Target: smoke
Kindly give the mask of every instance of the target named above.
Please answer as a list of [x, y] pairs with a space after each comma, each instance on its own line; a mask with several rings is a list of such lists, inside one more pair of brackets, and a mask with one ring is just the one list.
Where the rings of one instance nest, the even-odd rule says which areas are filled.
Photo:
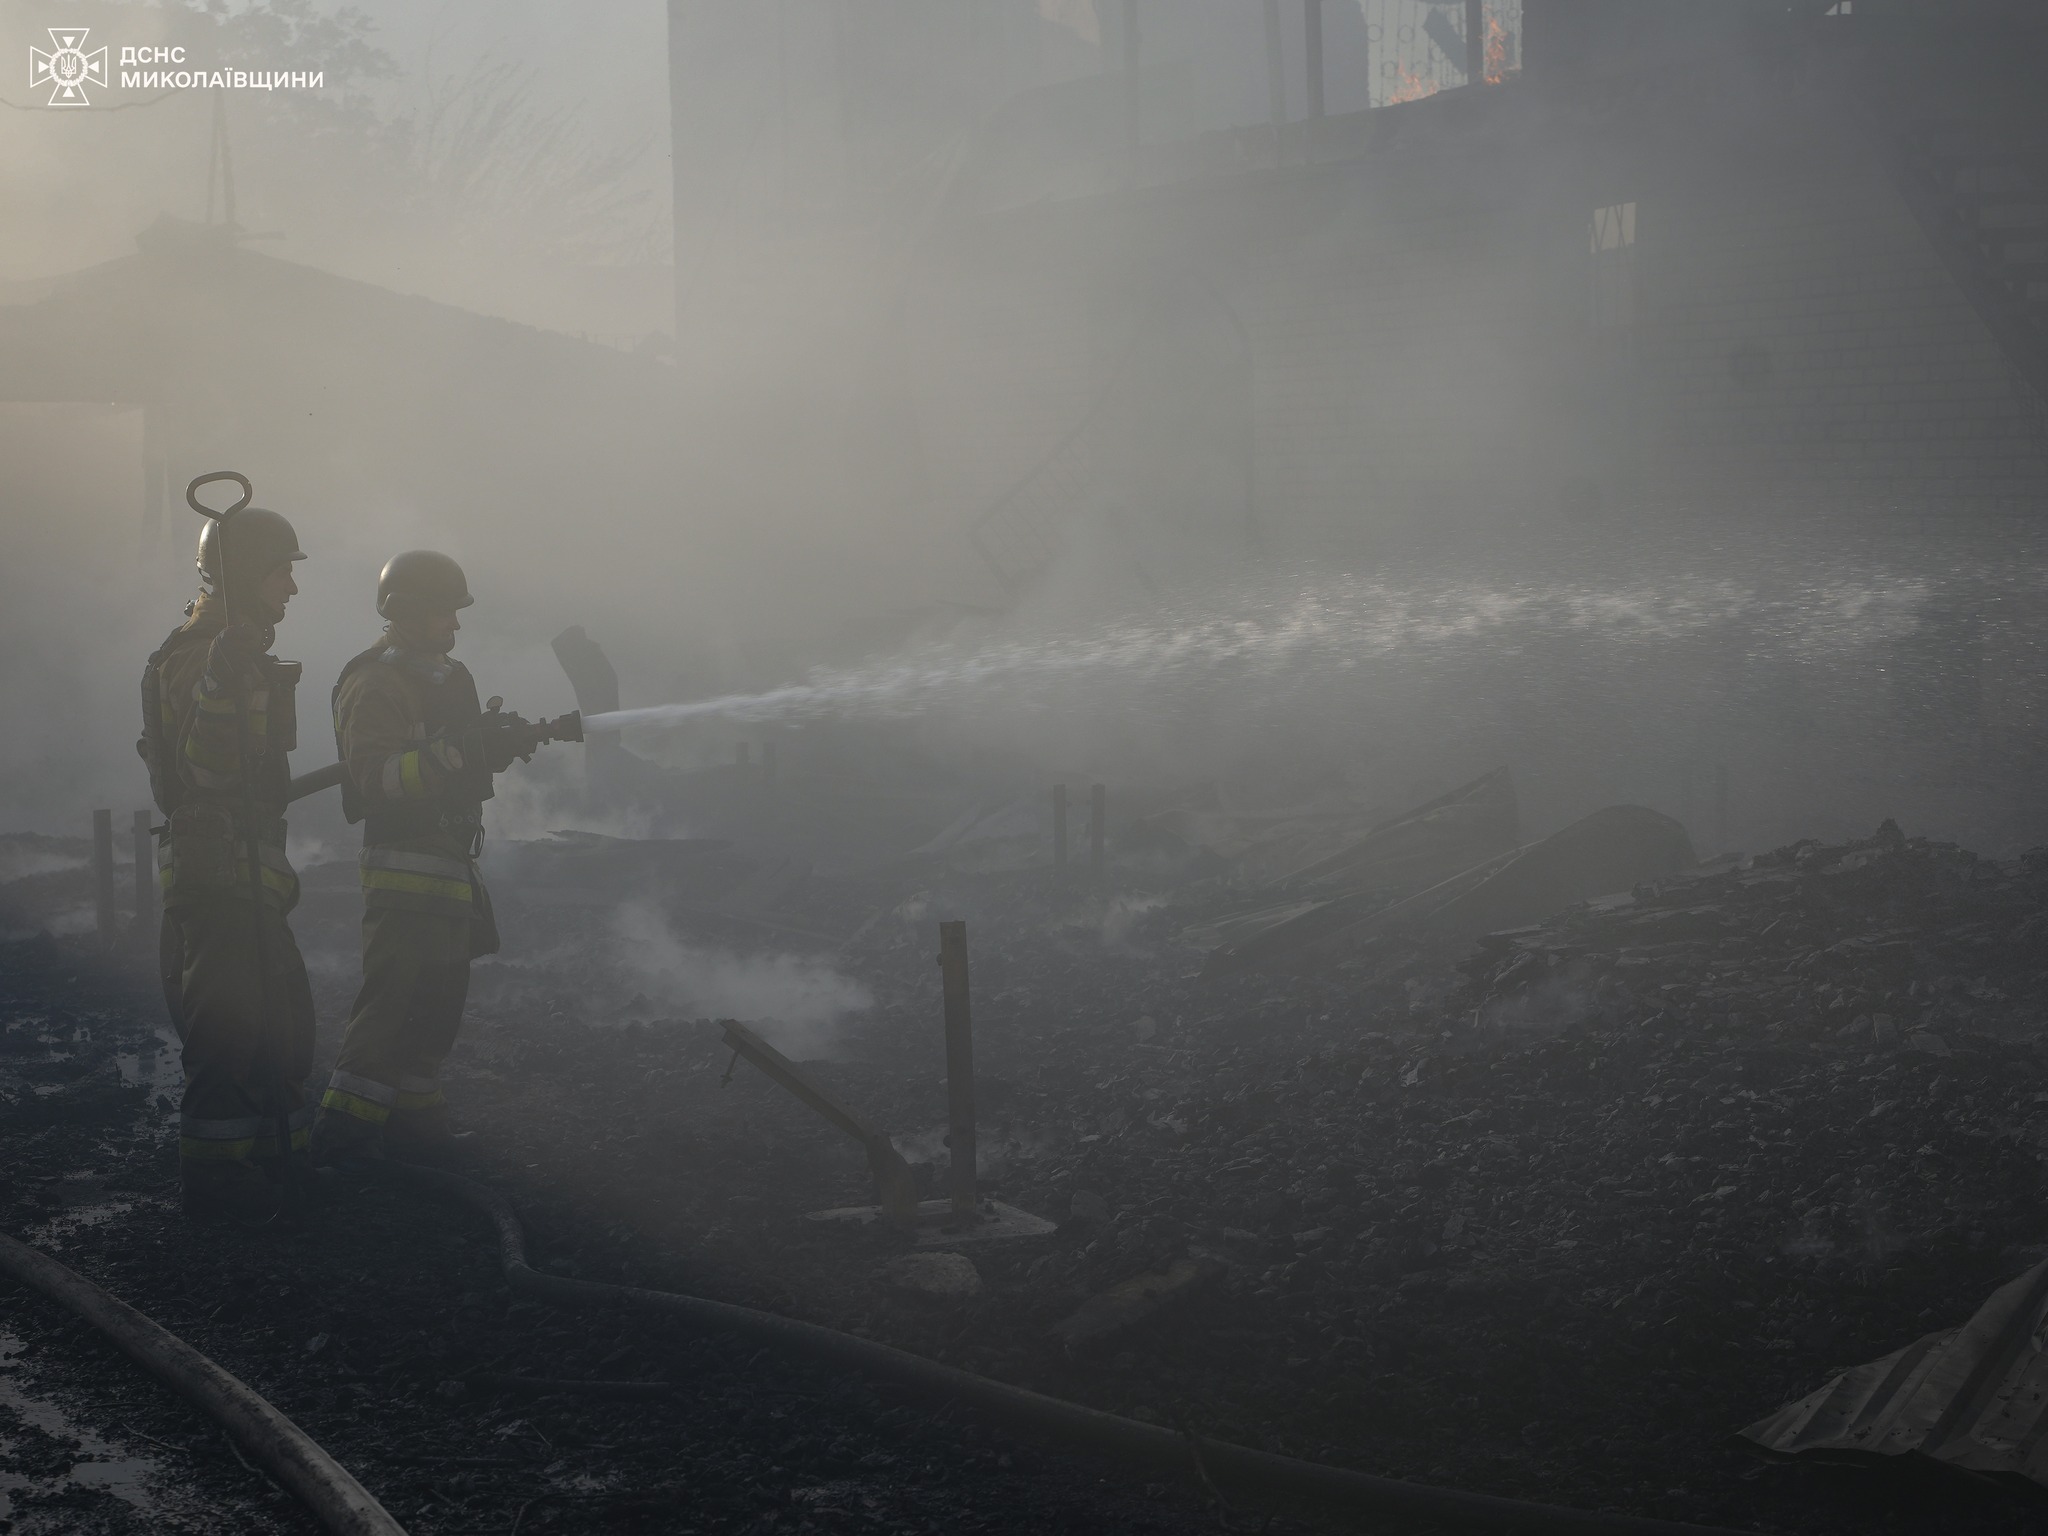
[[[306, 663], [298, 768], [327, 761], [326, 687], [372, 633], [375, 571], [398, 548], [442, 547], [463, 561], [476, 597], [460, 645], [482, 688], [531, 717], [569, 707], [547, 642], [568, 624], [591, 626], [636, 705], [587, 724], [649, 734], [787, 727], [786, 778], [810, 727], [847, 768], [883, 737], [1014, 790], [1075, 770], [1116, 785], [1255, 784], [1268, 802], [1333, 785], [1389, 813], [1506, 761], [1533, 829], [1620, 799], [1682, 811], [1691, 777], [1733, 764], [1733, 838], [1833, 835], [1895, 813], [1926, 830], [2009, 847], [2038, 798], [1971, 778], [2048, 718], [2025, 550], [2004, 569], [1776, 527], [1750, 542], [1707, 519], [1754, 482], [1706, 498], [1688, 540], [1573, 491], [1642, 434], [1586, 393], [1530, 317], [1556, 313], [1559, 293], [1507, 224], [1433, 245], [1446, 206], [1392, 203], [1365, 164], [1259, 220], [1241, 216], [1237, 174], [1189, 182], [1190, 223], [1151, 220], [1121, 154], [1123, 96], [1089, 0], [1016, 1], [1004, 26], [928, 26], [919, 7], [655, 6], [598, 18], [506, 6], [81, 4], [18, 5], [0, 31], [16, 58], [61, 22], [111, 44], [188, 47], [196, 64], [325, 70], [324, 93], [237, 93], [224, 100], [243, 239], [224, 223], [135, 246], [158, 213], [205, 217], [214, 97], [197, 91], [90, 112], [10, 111], [0, 316], [22, 338], [0, 427], [7, 560], [0, 578], [0, 649], [28, 661], [0, 680], [2, 825], [81, 830], [92, 806], [140, 806], [135, 681], [192, 588], [184, 479], [233, 464], [296, 523], [310, 555], [278, 651]], [[1265, 51], [1254, 7], [1190, 2], [1148, 18], [1143, 57], [1201, 100], [1143, 111], [1147, 149], [1264, 116]], [[563, 752], [500, 783], [494, 837], [579, 825], [636, 837], [653, 819], [585, 816]], [[673, 354], [624, 352], [479, 318], [483, 312], [569, 332], [678, 329]], [[1518, 202], [1571, 208], [1586, 183], [1564, 149]], [[1064, 556], [998, 579], [990, 566], [1021, 530]], [[301, 847], [352, 846], [328, 807], [294, 807]], [[1338, 7], [1326, 39], [1332, 92], [1351, 86], [1341, 40], [1363, 13]], [[1744, 287], [1744, 252], [1704, 241], [1688, 259]], [[1040, 246], [1023, 235], [1073, 218], [1089, 238]], [[1791, 483], [1758, 487], [1776, 514], [1802, 493]], [[677, 269], [659, 261], [671, 188]], [[986, 214], [1005, 234], [957, 243]]]
[[776, 1047], [796, 1059], [818, 1059], [835, 1053], [847, 1023], [873, 1006], [869, 990], [822, 958], [789, 954], [744, 955], [680, 939], [658, 907], [641, 901], [620, 907], [611, 934], [613, 955], [621, 974], [674, 1016], [736, 1019], [755, 1028]]

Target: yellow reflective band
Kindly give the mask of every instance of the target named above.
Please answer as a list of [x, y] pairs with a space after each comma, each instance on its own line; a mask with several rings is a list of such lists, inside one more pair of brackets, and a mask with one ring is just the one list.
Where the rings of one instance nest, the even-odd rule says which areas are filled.
[[180, 1137], [179, 1157], [187, 1161], [237, 1161], [250, 1159], [255, 1156], [256, 1138], [245, 1138], [231, 1141]]
[[450, 880], [416, 873], [368, 868], [361, 870], [361, 885], [364, 890], [379, 890], [427, 896], [468, 904], [473, 900], [472, 887], [467, 881]]
[[236, 757], [232, 748], [216, 745], [196, 732], [187, 736], [184, 752], [185, 757], [196, 766], [219, 771], [230, 771], [235, 767]]
[[400, 760], [400, 775], [404, 793], [410, 797], [424, 797], [428, 794], [421, 775], [420, 754], [416, 749], [403, 754]]
[[324, 1110], [335, 1111], [372, 1124], [381, 1126], [387, 1122], [391, 1112], [390, 1108], [330, 1086], [323, 1094], [320, 1107]]
[[[180, 1136], [179, 1158], [189, 1161], [240, 1161], [275, 1157], [277, 1141], [275, 1134], [273, 1129], [261, 1135], [230, 1140]], [[310, 1146], [310, 1130], [304, 1126], [291, 1130], [291, 1146], [294, 1151], [304, 1151]]]
[[[262, 882], [265, 888], [280, 895], [287, 895], [295, 889], [297, 884], [296, 876], [289, 870], [279, 871], [266, 862], [261, 871]], [[248, 877], [248, 865], [245, 857], [238, 862], [237, 876], [246, 884]]]

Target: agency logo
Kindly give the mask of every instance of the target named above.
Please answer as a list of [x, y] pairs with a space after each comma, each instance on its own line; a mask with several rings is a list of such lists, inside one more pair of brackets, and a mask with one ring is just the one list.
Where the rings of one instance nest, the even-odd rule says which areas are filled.
[[31, 89], [48, 83], [53, 86], [47, 106], [90, 106], [85, 87], [89, 84], [104, 88], [108, 86], [107, 48], [102, 47], [89, 54], [82, 49], [90, 29], [49, 28], [55, 48], [50, 54], [31, 46]]

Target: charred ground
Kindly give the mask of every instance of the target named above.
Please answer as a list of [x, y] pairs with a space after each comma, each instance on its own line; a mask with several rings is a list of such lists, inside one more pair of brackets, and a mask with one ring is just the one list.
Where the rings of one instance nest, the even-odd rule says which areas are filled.
[[[711, 1023], [678, 1018], [621, 984], [601, 902], [550, 908], [547, 957], [484, 966], [451, 1076], [471, 1170], [516, 1200], [542, 1268], [728, 1298], [867, 1334], [968, 1368], [1134, 1416], [1371, 1471], [1562, 1503], [1780, 1531], [2019, 1531], [2039, 1507], [1957, 1477], [1772, 1465], [1735, 1444], [1732, 1433], [1847, 1366], [1967, 1315], [1987, 1291], [2048, 1253], [2041, 1194], [2048, 871], [1886, 833], [1730, 862], [1474, 945], [1418, 942], [1329, 967], [1204, 979], [1179, 934], [1232, 904], [1224, 879], [936, 871], [840, 893], [869, 911], [834, 963], [875, 999], [811, 1069], [913, 1153], [943, 1161], [936, 918], [970, 924], [986, 1186], [1061, 1226], [1049, 1238], [969, 1248], [980, 1291], [946, 1300], [904, 1284], [893, 1237], [805, 1222], [804, 1212], [872, 1199], [859, 1151], [726, 1051]], [[305, 1234], [206, 1237], [179, 1224], [156, 1002], [129, 972], [42, 938], [10, 946], [4, 971], [11, 1225], [190, 1338], [279, 1402], [419, 1531], [598, 1529], [1202, 1529], [1220, 1518], [1207, 1501], [977, 1429], [845, 1378], [803, 1372], [736, 1346], [511, 1299], [482, 1222], [413, 1194], [364, 1185]], [[148, 1514], [64, 1475], [82, 1457], [18, 1407], [6, 1432], [17, 1529], [207, 1528], [227, 1508], [250, 1529], [296, 1529], [301, 1516], [231, 1458], [201, 1421], [51, 1309], [12, 1292], [13, 1382], [121, 1455], [154, 1461], [129, 1490]], [[1092, 1349], [1068, 1353], [1047, 1336], [1091, 1294], [1186, 1259], [1202, 1273], [1177, 1306]], [[656, 1402], [539, 1395], [483, 1382], [499, 1374], [673, 1382]], [[626, 882], [708, 942], [743, 948], [748, 925], [710, 916], [643, 871]], [[350, 978], [318, 966], [328, 1048]], [[723, 853], [674, 844], [670, 872]]]

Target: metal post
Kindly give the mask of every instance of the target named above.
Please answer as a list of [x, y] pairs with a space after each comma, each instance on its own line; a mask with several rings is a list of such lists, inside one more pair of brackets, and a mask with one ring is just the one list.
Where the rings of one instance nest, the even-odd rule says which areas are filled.
[[949, 1098], [950, 1195], [955, 1214], [971, 1215], [976, 1207], [976, 1137], [972, 1037], [966, 931], [964, 920], [940, 923], [942, 984]]
[[98, 938], [102, 949], [111, 949], [116, 941], [116, 924], [112, 821], [111, 809], [96, 809], [93, 813], [93, 860]]
[[133, 813], [132, 836], [134, 864], [135, 908], [138, 930], [146, 930], [149, 920], [154, 914], [156, 895], [155, 845], [151, 829], [151, 813], [147, 810], [139, 810]]
[[1375, 105], [1374, 92], [1376, 60], [1371, 47], [1370, 27], [1360, 30], [1359, 37], [1360, 57], [1358, 71], [1364, 86], [1364, 108], [1369, 109]]
[[1064, 868], [1067, 863], [1067, 785], [1058, 783], [1053, 789], [1053, 860], [1056, 868]]
[[1305, 65], [1307, 89], [1307, 116], [1312, 119], [1320, 119], [1325, 113], [1322, 0], [1303, 0], [1305, 39]]
[[1263, 5], [1269, 124], [1273, 130], [1277, 154], [1280, 131], [1286, 121], [1287, 113], [1279, 0], [1263, 0]]
[[1125, 124], [1127, 149], [1135, 153], [1140, 141], [1139, 27], [1136, 0], [1123, 0], [1122, 10], [1125, 100]]
[[1466, 81], [1468, 85], [1479, 85], [1485, 80], [1486, 28], [1484, 12], [1484, 0], [1465, 0]]
[[1090, 811], [1090, 857], [1091, 871], [1097, 878], [1102, 874], [1104, 866], [1106, 788], [1102, 783], [1092, 785]]

